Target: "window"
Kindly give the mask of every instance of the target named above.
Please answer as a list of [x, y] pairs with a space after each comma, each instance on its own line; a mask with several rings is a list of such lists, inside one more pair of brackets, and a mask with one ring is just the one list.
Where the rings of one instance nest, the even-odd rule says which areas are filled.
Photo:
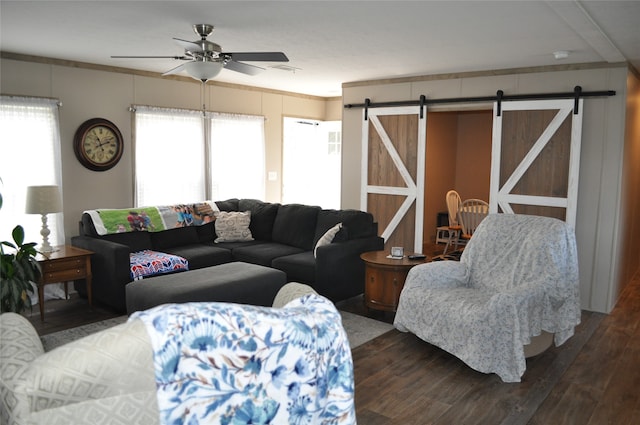
[[212, 199], [221, 200], [232, 198], [248, 198], [264, 200], [265, 194], [265, 180], [264, 117], [216, 113], [211, 115], [211, 147], [210, 151]]
[[264, 199], [264, 117], [216, 113], [207, 114], [204, 118], [201, 111], [195, 111], [138, 106], [135, 115], [135, 162], [136, 206], [190, 203], [208, 199], [217, 200], [242, 197]]
[[205, 177], [205, 147], [202, 112], [193, 111], [145, 107], [136, 107], [135, 118], [135, 206], [168, 205], [201, 201], [206, 199]]
[[341, 155], [341, 131], [328, 131], [328, 148], [327, 155]]
[[[41, 215], [25, 214], [27, 186], [36, 185], [58, 185], [62, 189], [59, 125], [58, 114], [58, 101], [52, 99], [0, 96], [0, 177], [2, 181], [0, 188], [3, 199], [3, 204], [0, 210], [0, 240], [11, 240], [11, 231], [18, 223], [25, 229], [25, 241], [41, 243], [42, 239], [40, 232], [42, 226]], [[65, 237], [64, 232], [63, 213], [48, 214], [48, 226], [50, 230], [49, 241], [52, 246], [64, 244]]]
[[299, 203], [336, 209], [340, 209], [341, 181], [341, 121], [326, 122], [285, 117], [283, 135], [283, 188], [282, 203]]

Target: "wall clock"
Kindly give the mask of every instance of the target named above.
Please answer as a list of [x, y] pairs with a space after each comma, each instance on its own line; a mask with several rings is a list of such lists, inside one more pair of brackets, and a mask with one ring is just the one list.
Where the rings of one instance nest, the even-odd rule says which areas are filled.
[[105, 171], [115, 166], [121, 158], [123, 151], [123, 137], [117, 126], [110, 121], [103, 118], [94, 118], [86, 121], [80, 125], [75, 134], [74, 139], [74, 151], [79, 162], [87, 168], [96, 171]]

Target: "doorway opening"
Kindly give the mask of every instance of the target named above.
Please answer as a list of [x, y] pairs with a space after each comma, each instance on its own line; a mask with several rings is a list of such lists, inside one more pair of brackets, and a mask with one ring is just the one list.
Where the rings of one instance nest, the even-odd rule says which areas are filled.
[[428, 114], [427, 127], [425, 190], [423, 239], [424, 243], [435, 244], [437, 235], [437, 228], [448, 223], [443, 221], [447, 211], [445, 199], [447, 191], [455, 189], [463, 199], [477, 198], [489, 202], [492, 138], [493, 113], [492, 109], [434, 111], [430, 109]]
[[341, 194], [341, 160], [342, 156], [341, 121], [321, 121], [289, 117], [284, 117], [283, 126], [282, 204], [297, 203], [309, 205], [317, 205], [327, 209], [339, 209]]

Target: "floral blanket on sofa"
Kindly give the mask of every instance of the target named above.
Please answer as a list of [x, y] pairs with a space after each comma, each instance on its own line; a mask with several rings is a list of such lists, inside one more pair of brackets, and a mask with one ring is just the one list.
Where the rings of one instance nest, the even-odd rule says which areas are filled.
[[220, 211], [214, 201], [207, 201], [199, 203], [121, 209], [106, 209], [88, 210], [83, 212], [90, 215], [97, 233], [101, 235], [116, 233], [139, 231], [160, 231], [172, 228], [206, 224], [215, 220], [215, 214]]
[[293, 300], [281, 309], [223, 303], [202, 303], [168, 304], [133, 314], [129, 320], [140, 319], [145, 323], [154, 349], [154, 364], [161, 424], [186, 424], [209, 423], [234, 424], [355, 424], [353, 364], [349, 344], [338, 312], [329, 300], [318, 295], [312, 294]]

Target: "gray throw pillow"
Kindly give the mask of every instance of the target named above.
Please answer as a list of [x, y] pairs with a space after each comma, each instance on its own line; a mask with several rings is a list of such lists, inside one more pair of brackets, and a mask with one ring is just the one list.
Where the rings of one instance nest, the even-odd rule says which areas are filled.
[[233, 242], [250, 241], [254, 240], [249, 227], [251, 219], [251, 214], [249, 211], [241, 212], [224, 212], [222, 211], [216, 214], [215, 227], [217, 237], [214, 241], [215, 243], [224, 242]]
[[330, 244], [334, 239], [336, 235], [342, 227], [342, 223], [338, 223], [333, 227], [326, 232], [318, 241], [315, 246], [314, 251], [314, 257], [318, 256], [317, 255], [317, 251], [318, 247]]

